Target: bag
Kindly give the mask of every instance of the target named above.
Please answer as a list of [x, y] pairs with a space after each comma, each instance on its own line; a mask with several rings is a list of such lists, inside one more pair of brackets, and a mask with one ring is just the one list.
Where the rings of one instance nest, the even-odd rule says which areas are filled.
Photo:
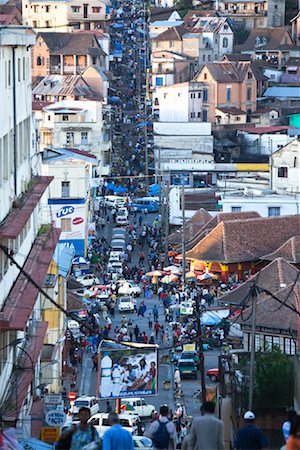
[[154, 447], [158, 449], [168, 449], [169, 445], [170, 437], [170, 435], [167, 429], [167, 425], [170, 421], [164, 422], [160, 422], [162, 421], [158, 420], [159, 425], [157, 430], [154, 434], [152, 439], [153, 441]]

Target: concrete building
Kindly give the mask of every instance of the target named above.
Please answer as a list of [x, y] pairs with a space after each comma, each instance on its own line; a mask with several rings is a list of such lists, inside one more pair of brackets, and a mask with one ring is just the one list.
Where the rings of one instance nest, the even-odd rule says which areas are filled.
[[46, 3], [42, 0], [22, 0], [23, 23], [34, 28], [36, 30], [41, 30], [49, 28], [58, 32], [65, 32], [82, 29], [89, 30], [101, 28], [106, 25], [107, 20], [110, 20], [110, 4], [109, 0], [88, 0], [83, 3], [82, 0], [78, 1], [70, 0], [50, 0]]
[[101, 173], [102, 168], [107, 165], [110, 159], [111, 143], [109, 130], [104, 119], [104, 109], [101, 102], [85, 101], [62, 101], [45, 107], [42, 113], [42, 119], [39, 125], [40, 139], [40, 147], [42, 151], [48, 148], [75, 148], [86, 152], [96, 156], [97, 164], [99, 167], [99, 173]]
[[238, 129], [237, 134], [243, 146], [249, 154], [258, 155], [270, 155], [276, 151], [290, 142], [294, 140], [294, 137], [288, 134], [290, 127], [286, 126], [278, 126], [262, 127], [260, 126], [256, 127], [252, 126]]
[[[27, 27], [9, 26], [0, 29], [1, 70], [0, 79], [0, 98], [5, 100], [5, 107], [0, 107], [0, 243], [2, 247], [0, 251], [0, 405], [2, 419], [8, 418], [17, 420], [17, 429], [20, 435], [29, 437], [34, 426], [35, 413], [41, 405], [40, 394], [40, 360], [48, 323], [43, 319], [40, 291], [29, 280], [28, 275], [41, 287], [49, 267], [61, 231], [41, 219], [40, 208], [41, 197], [45, 196], [53, 177], [40, 177], [38, 170], [38, 157], [34, 143], [36, 139], [32, 129], [31, 88], [31, 48], [36, 38]], [[24, 270], [28, 276], [19, 270], [7, 255], [11, 256]]]
[[88, 228], [91, 213], [90, 202], [90, 183], [92, 176], [92, 166], [97, 163], [96, 156], [76, 149], [58, 148], [54, 148], [43, 151], [43, 161], [42, 170], [43, 174], [54, 178], [49, 197], [43, 208], [43, 216], [61, 229], [61, 235], [59, 241], [59, 247], [67, 247], [73, 249], [76, 256], [85, 256], [87, 248]]
[[272, 158], [272, 175], [271, 188], [275, 190], [276, 192], [296, 194], [300, 194], [300, 139], [296, 139], [273, 153]]

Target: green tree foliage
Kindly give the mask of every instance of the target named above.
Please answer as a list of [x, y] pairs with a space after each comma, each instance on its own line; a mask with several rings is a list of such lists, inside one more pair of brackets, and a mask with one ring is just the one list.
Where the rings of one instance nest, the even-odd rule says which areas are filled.
[[293, 357], [283, 354], [279, 348], [274, 347], [272, 351], [264, 353], [260, 352], [256, 353], [255, 358], [255, 374], [254, 397], [254, 408], [271, 407], [285, 407], [291, 404], [293, 396]]

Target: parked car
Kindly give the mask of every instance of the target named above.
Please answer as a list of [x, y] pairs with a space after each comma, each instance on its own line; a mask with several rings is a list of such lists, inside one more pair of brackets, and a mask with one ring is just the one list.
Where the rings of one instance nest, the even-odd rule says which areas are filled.
[[121, 226], [125, 226], [128, 225], [129, 221], [128, 222], [128, 217], [126, 216], [117, 216], [116, 219], [116, 223]]
[[[138, 423], [140, 420], [138, 416], [139, 415], [119, 414], [120, 425], [129, 432], [133, 435], [138, 435]], [[97, 413], [90, 418], [89, 421], [95, 427], [99, 434], [103, 435], [106, 430], [110, 428], [110, 425], [108, 419], [108, 413]]]
[[206, 373], [206, 374], [210, 379], [213, 382], [217, 382], [219, 379], [219, 368], [211, 368], [213, 369], [208, 369]]
[[198, 351], [183, 351], [180, 356], [179, 360], [184, 360], [189, 359], [187, 360], [193, 359], [197, 366], [197, 368], [199, 368], [200, 362], [199, 356], [197, 352]]
[[119, 295], [129, 295], [140, 296], [142, 292], [140, 286], [132, 281], [122, 280], [120, 280], [117, 284], [117, 291]]
[[76, 278], [76, 281], [87, 287], [93, 286], [95, 284], [100, 284], [100, 281], [96, 275], [91, 273], [89, 273], [80, 276]]
[[[154, 406], [150, 404], [148, 404], [144, 398], [128, 398], [124, 399], [121, 399], [121, 405], [128, 404], [134, 408], [132, 412], [142, 418], [147, 417], [151, 417], [155, 410]], [[128, 410], [127, 413], [129, 412]]]
[[184, 359], [178, 361], [177, 368], [179, 369], [181, 376], [181, 378], [189, 377], [193, 377], [195, 380], [197, 377], [197, 367], [195, 361], [192, 359]]
[[69, 411], [72, 415], [72, 420], [78, 420], [78, 413], [80, 408], [83, 407], [87, 407], [91, 410], [91, 415], [97, 414], [99, 411], [99, 405], [95, 397], [93, 396], [87, 396], [83, 395], [75, 399], [73, 408], [71, 407], [70, 406]]
[[131, 296], [123, 296], [119, 298], [118, 304], [118, 308], [119, 312], [126, 312], [124, 311], [134, 312], [134, 307], [135, 303], [133, 297]]

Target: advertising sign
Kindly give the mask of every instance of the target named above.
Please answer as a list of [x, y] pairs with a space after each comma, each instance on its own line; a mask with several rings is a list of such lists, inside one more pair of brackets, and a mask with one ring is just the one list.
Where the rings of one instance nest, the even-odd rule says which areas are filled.
[[157, 352], [158, 346], [135, 343], [117, 343], [107, 340], [103, 340], [100, 345], [99, 350], [98, 390], [97, 395], [100, 398], [117, 398], [136, 397], [154, 395], [158, 394], [157, 385]]
[[45, 419], [46, 423], [50, 426], [57, 427], [63, 426], [66, 420], [66, 415], [63, 411], [55, 410], [49, 410], [45, 415]]
[[60, 428], [58, 427], [42, 427], [41, 430], [41, 441], [51, 443], [58, 442], [60, 434]]

